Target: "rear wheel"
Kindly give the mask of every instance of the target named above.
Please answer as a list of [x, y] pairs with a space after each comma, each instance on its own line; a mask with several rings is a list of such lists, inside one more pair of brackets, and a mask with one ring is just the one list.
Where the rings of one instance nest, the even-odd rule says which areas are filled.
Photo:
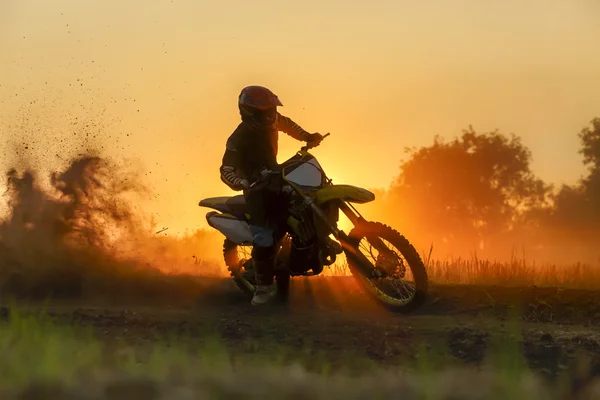
[[255, 291], [256, 283], [256, 279], [253, 268], [253, 263], [251, 255], [252, 246], [240, 246], [226, 238], [223, 247], [223, 251], [224, 261], [232, 278], [238, 287], [250, 298], [252, 297]]
[[352, 273], [370, 297], [386, 307], [395, 311], [408, 312], [413, 310], [422, 304], [425, 299], [428, 288], [428, 279], [425, 267], [418, 253], [409, 241], [402, 235], [391, 227], [375, 222], [363, 222], [352, 230], [349, 235], [352, 245], [360, 251], [369, 261], [374, 272], [373, 276], [365, 276], [354, 262], [349, 260], [349, 267]]

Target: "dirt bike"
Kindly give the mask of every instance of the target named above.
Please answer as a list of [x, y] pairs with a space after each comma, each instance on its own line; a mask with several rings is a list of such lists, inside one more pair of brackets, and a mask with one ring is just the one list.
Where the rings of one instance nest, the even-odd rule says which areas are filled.
[[[312, 147], [307, 144], [288, 160], [275, 169], [264, 173], [262, 178], [252, 184], [251, 188], [266, 184], [277, 178], [281, 181], [282, 191], [289, 195], [286, 232], [278, 242], [275, 275], [278, 293], [285, 300], [289, 292], [290, 276], [316, 276], [336, 262], [338, 254], [344, 254], [351, 273], [370, 297], [387, 308], [402, 312], [413, 310], [424, 301], [428, 288], [428, 276], [420, 255], [406, 238], [394, 229], [381, 223], [367, 221], [351, 203], [367, 203], [375, 200], [375, 195], [368, 190], [351, 185], [333, 184], [315, 157], [307, 151]], [[243, 194], [230, 197], [215, 197], [201, 200], [199, 206], [215, 209], [206, 215], [208, 225], [224, 234], [223, 256], [227, 268], [238, 287], [249, 296], [253, 295], [256, 283], [251, 255], [252, 239], [249, 222], [249, 215]], [[344, 213], [354, 226], [348, 234], [338, 229], [339, 211]], [[408, 271], [412, 277], [406, 278]]]

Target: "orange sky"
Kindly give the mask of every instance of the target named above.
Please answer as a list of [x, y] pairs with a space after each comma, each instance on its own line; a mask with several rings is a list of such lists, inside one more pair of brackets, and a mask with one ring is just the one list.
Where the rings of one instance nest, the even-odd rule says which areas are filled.
[[[397, 173], [404, 146], [428, 145], [435, 134], [452, 136], [471, 123], [478, 130], [498, 129], [519, 134], [534, 153], [534, 171], [550, 182], [573, 182], [583, 173], [576, 134], [593, 116], [600, 116], [600, 4], [595, 0], [535, 0], [517, 1], [441, 0], [436, 2], [311, 0], [299, 1], [104, 0], [0, 0], [0, 133], [1, 137], [0, 168], [15, 164], [14, 144], [36, 168], [53, 168], [74, 153], [86, 134], [97, 138], [107, 155], [136, 158], [144, 165], [155, 194], [146, 206], [171, 233], [203, 226], [205, 210], [196, 206], [199, 198], [230, 193], [217, 175], [225, 140], [238, 123], [236, 101], [240, 88], [250, 83], [270, 86], [285, 104], [283, 112], [308, 130], [333, 133], [315, 153], [330, 174], [339, 181], [370, 187], [385, 187]], [[282, 136], [280, 160], [291, 154], [298, 144]]]

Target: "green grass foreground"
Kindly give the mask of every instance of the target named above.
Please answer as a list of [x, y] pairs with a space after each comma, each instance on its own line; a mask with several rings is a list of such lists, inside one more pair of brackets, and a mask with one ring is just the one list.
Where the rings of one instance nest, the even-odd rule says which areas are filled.
[[[295, 360], [289, 357], [295, 349], [284, 350], [274, 345], [260, 344], [265, 354], [231, 354], [220, 341], [208, 336], [201, 344], [165, 338], [160, 344], [153, 342], [134, 348], [118, 341], [109, 342], [99, 339], [93, 330], [77, 325], [72, 326], [58, 325], [42, 313], [34, 315], [21, 313], [14, 309], [3, 309], [3, 319], [0, 323], [0, 398], [7, 399], [296, 399], [568, 399], [593, 399], [600, 395], [600, 389], [584, 368], [557, 382], [551, 383], [533, 375], [520, 357], [516, 342], [507, 340], [499, 353], [491, 355], [483, 367], [476, 369], [445, 367], [437, 364], [425, 347], [415, 361], [403, 369], [383, 369], [365, 361], [364, 369], [352, 372], [333, 370], [324, 359], [319, 366], [297, 353]], [[352, 362], [360, 365], [362, 360], [356, 359]]]

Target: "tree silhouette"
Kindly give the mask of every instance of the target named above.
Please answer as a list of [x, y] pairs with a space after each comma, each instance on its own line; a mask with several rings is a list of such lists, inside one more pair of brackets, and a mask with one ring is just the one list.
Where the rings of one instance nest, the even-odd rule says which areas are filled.
[[578, 135], [582, 146], [579, 153], [583, 155], [583, 161], [589, 171], [588, 175], [580, 180], [579, 184], [570, 186], [564, 185], [554, 198], [554, 207], [549, 217], [548, 225], [557, 231], [561, 230], [571, 236], [577, 236], [580, 240], [592, 234], [597, 243], [600, 239], [600, 193], [600, 118], [594, 118], [588, 127], [583, 128]]
[[403, 212], [404, 221], [422, 238], [424, 234], [431, 239], [448, 243], [481, 240], [487, 236], [510, 230], [523, 219], [526, 211], [545, 202], [550, 189], [530, 171], [531, 153], [515, 135], [506, 136], [498, 132], [478, 133], [470, 126], [460, 137], [448, 142], [437, 136], [431, 146], [406, 150], [411, 157], [402, 164], [400, 174], [391, 186], [389, 196], [395, 206]]
[[592, 171], [600, 169], [600, 118], [594, 118], [590, 123], [591, 126], [583, 128], [578, 135], [582, 145], [580, 152], [584, 157], [584, 164], [588, 166]]
[[590, 122], [591, 127], [586, 127], [581, 131], [579, 135], [582, 145], [580, 152], [584, 157], [584, 164], [588, 166], [590, 173], [582, 182], [594, 216], [593, 222], [600, 223], [600, 118], [595, 118]]

